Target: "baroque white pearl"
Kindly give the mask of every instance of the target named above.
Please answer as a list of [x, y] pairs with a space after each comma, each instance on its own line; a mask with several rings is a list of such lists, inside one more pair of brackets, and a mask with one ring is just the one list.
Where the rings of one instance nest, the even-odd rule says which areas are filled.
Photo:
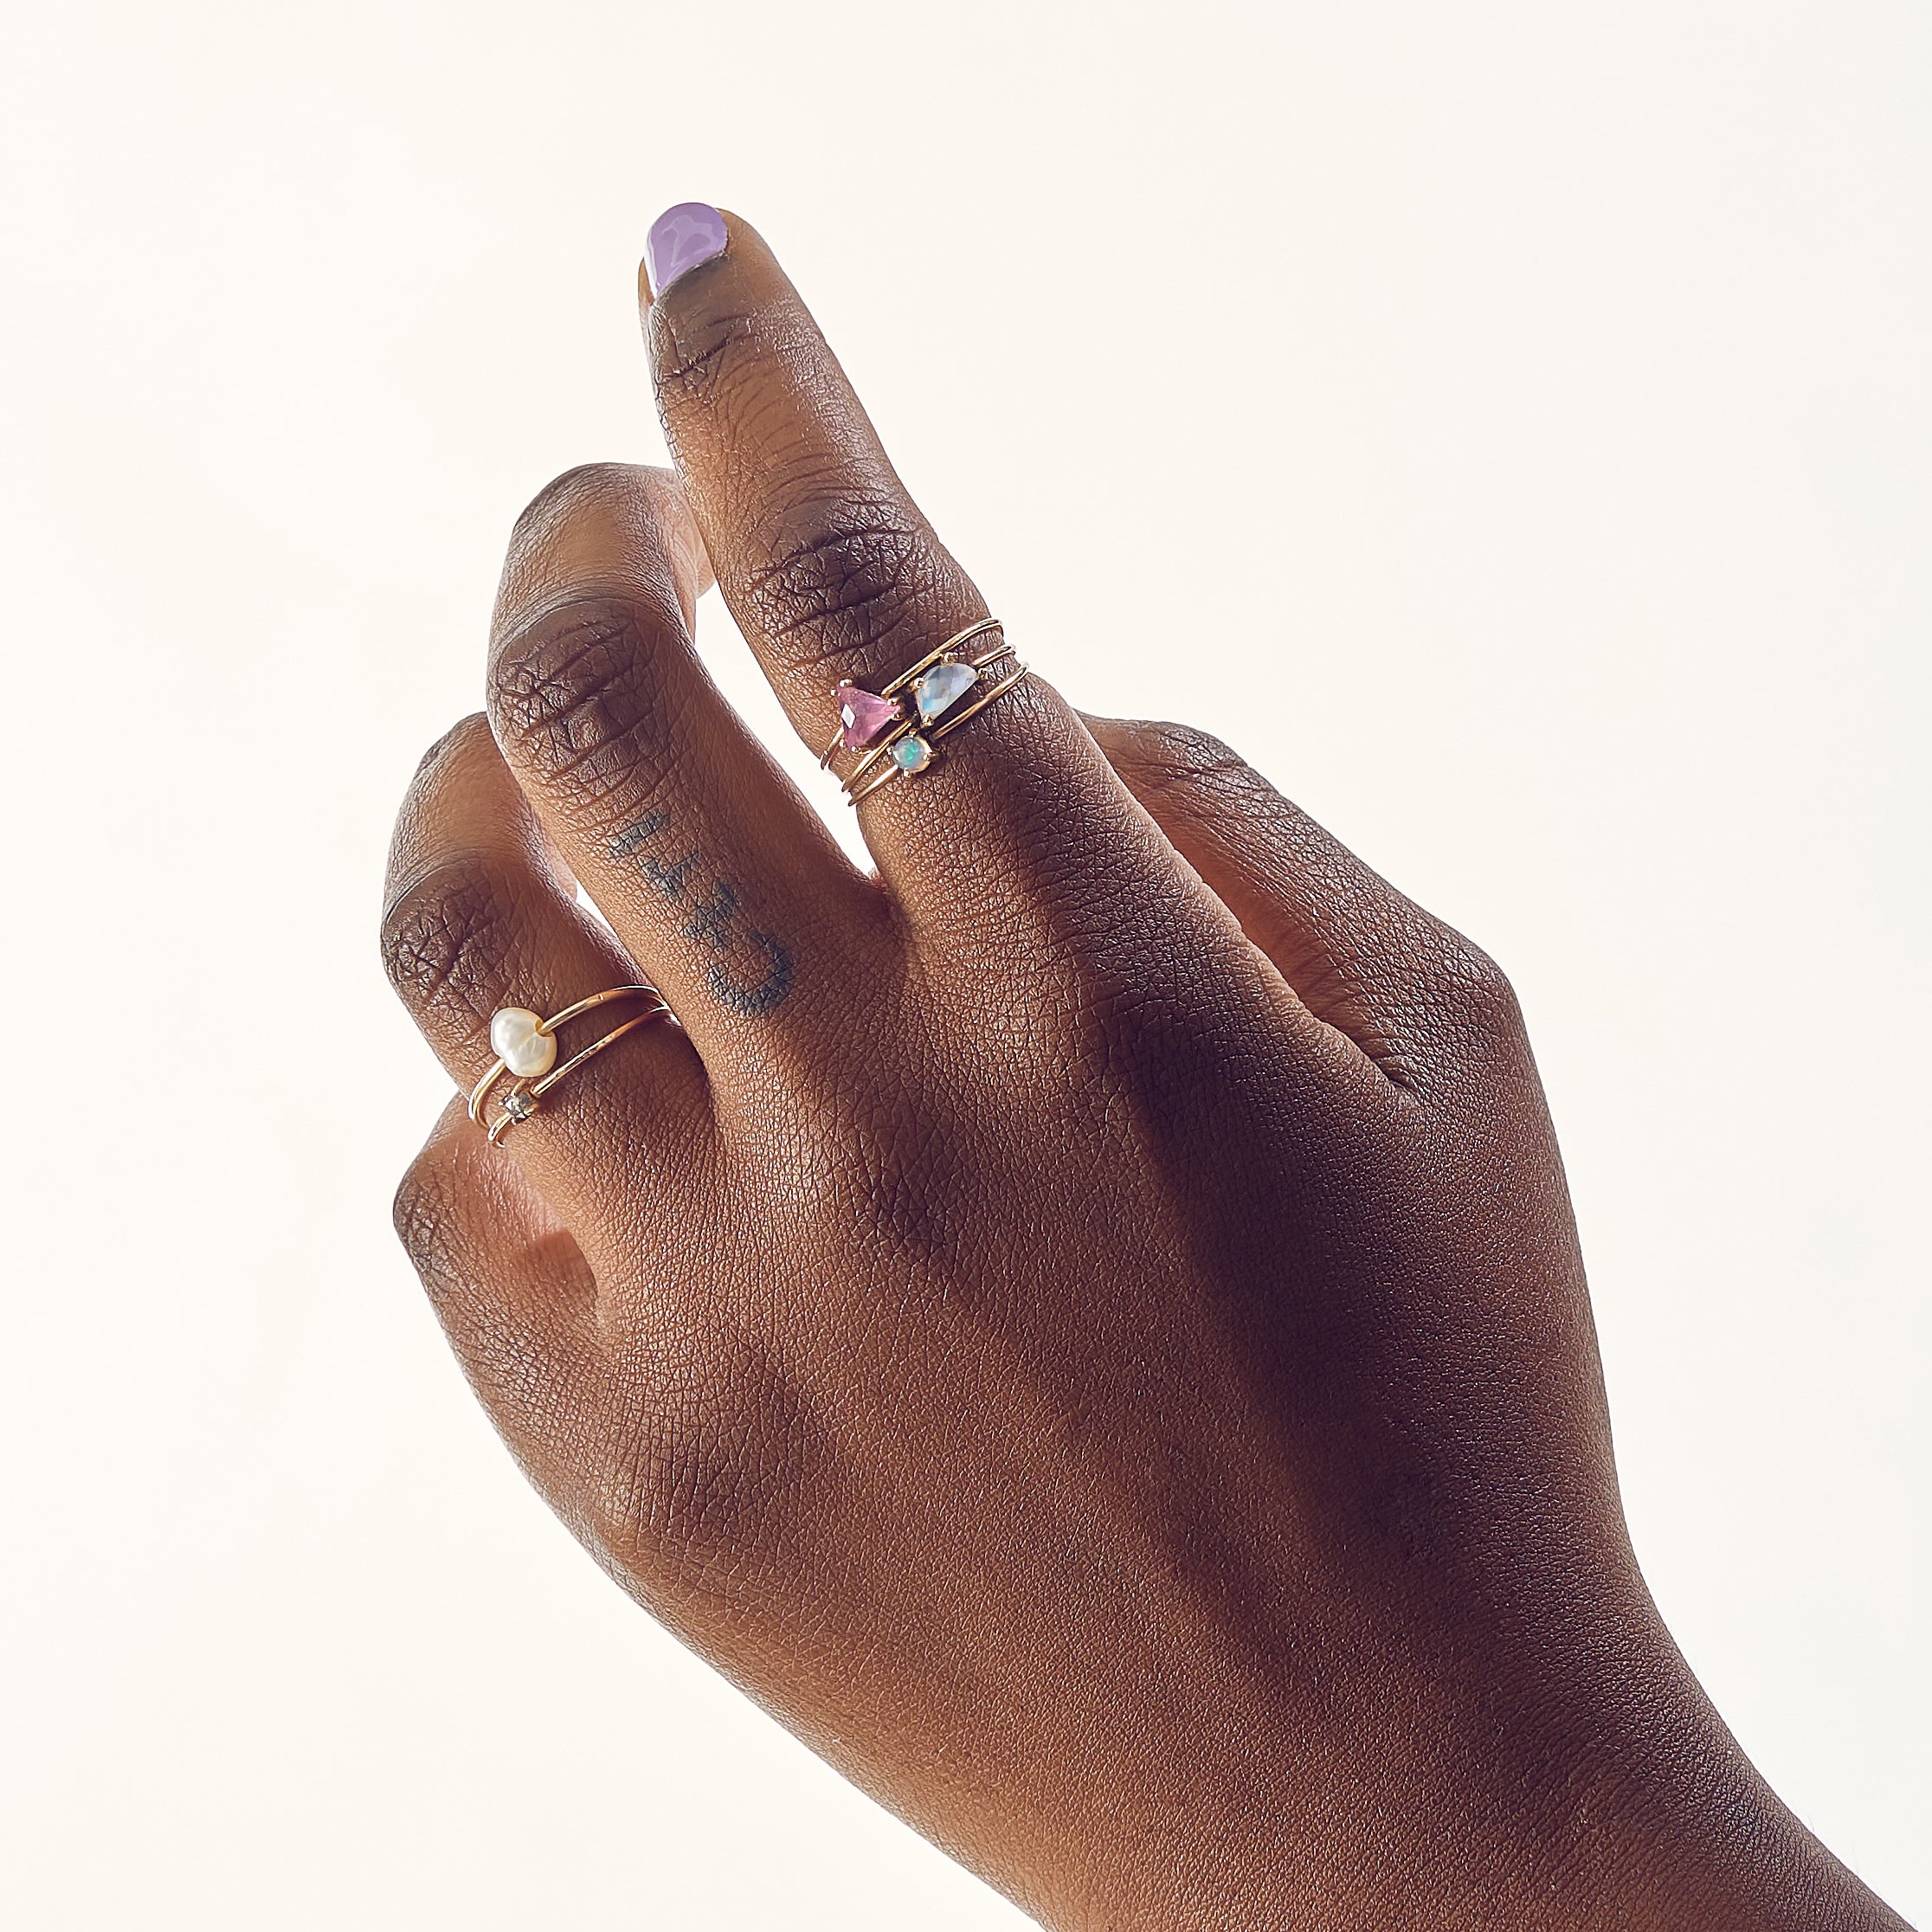
[[493, 1017], [490, 1027], [490, 1044], [511, 1075], [518, 1079], [535, 1079], [549, 1071], [556, 1061], [557, 1044], [554, 1036], [539, 1032], [540, 1016], [527, 1008], [512, 1008], [499, 1010]]

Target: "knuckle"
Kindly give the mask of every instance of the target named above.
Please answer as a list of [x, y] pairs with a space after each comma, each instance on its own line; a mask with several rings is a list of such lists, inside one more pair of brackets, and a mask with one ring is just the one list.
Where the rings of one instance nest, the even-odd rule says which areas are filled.
[[671, 634], [662, 615], [631, 596], [600, 595], [576, 598], [538, 617], [501, 644], [492, 657], [489, 710], [505, 746], [577, 808], [592, 811], [616, 793], [631, 799], [674, 736], [660, 658]]
[[393, 988], [414, 1012], [448, 1009], [460, 1014], [472, 1032], [486, 1026], [495, 1004], [494, 992], [504, 982], [512, 931], [504, 892], [485, 866], [473, 859], [435, 864], [406, 885], [383, 913], [379, 940], [384, 969]]
[[460, 1191], [454, 1171], [428, 1149], [404, 1175], [391, 1208], [396, 1231], [434, 1312], [477, 1394], [493, 1414], [513, 1417], [521, 1430], [541, 1435], [560, 1435], [570, 1417], [559, 1414], [555, 1369], [557, 1357], [541, 1323], [519, 1320], [505, 1306], [484, 1225], [477, 1221], [475, 1200]]
[[761, 332], [757, 315], [738, 308], [722, 306], [709, 308], [688, 302], [653, 304], [650, 326], [655, 378], [660, 393], [674, 406], [679, 398], [705, 401], [742, 361], [757, 354]]
[[1446, 928], [1435, 950], [1432, 975], [1441, 999], [1465, 1027], [1489, 1039], [1514, 1037], [1522, 1028], [1520, 1007], [1513, 984], [1498, 963], [1484, 949]]
[[449, 1245], [448, 1233], [449, 1205], [448, 1195], [426, 1161], [419, 1157], [404, 1174], [392, 1201], [392, 1222], [398, 1239], [416, 1272], [428, 1285], [441, 1279], [447, 1272]]
[[920, 607], [932, 603], [946, 578], [931, 538], [904, 505], [848, 500], [821, 507], [809, 519], [799, 518], [766, 540], [764, 559], [748, 573], [749, 595], [768, 635], [802, 641], [801, 668], [808, 668], [871, 648], [910, 626]]

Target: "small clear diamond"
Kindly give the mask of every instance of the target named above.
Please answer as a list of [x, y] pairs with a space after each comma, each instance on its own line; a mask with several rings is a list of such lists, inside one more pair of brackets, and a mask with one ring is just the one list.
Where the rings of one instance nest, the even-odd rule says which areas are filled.
[[504, 1111], [514, 1121], [521, 1122], [526, 1120], [538, 1110], [539, 1103], [534, 1095], [524, 1089], [512, 1089], [504, 1101]]

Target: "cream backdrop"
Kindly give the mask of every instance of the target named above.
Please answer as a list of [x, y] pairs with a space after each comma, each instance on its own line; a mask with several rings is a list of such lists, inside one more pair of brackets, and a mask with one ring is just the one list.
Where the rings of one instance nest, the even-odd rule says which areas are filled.
[[[1905, 1911], [1932, 1916], [1926, 1269], [1925, 716], [1932, 464], [1932, 15], [1903, 0], [1626, 0], [1625, 4], [879, 4], [123, 3], [14, 0], [1, 69], [10, 856], [3, 1733], [0, 1919], [23, 1928], [999, 1927], [1013, 1911], [834, 1778], [623, 1601], [526, 1491], [463, 1388], [387, 1226], [391, 1187], [447, 1091], [378, 973], [374, 933], [389, 820], [420, 750], [479, 697], [485, 613], [514, 512], [564, 466], [660, 452], [633, 314], [632, 267], [660, 207], [698, 196], [744, 211], [778, 248], [847, 359], [914, 490], [1040, 669], [1091, 709], [1191, 718], [1224, 734], [1382, 870], [1491, 946], [1520, 985], [1575, 1176], [1636, 1541], [1672, 1628], [1745, 1744], [1799, 1812]], [[704, 641], [721, 679], [806, 769], [714, 599]]]

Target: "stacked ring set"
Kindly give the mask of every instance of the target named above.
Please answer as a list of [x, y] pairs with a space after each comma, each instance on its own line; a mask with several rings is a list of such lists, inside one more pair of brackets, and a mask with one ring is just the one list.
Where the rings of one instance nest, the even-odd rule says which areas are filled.
[[[840, 782], [852, 805], [888, 783], [922, 772], [932, 763], [936, 743], [1018, 685], [1028, 674], [1007, 643], [999, 620], [988, 618], [955, 634], [875, 693], [847, 680], [832, 692], [840, 724], [819, 761], [827, 769], [841, 748], [863, 754]], [[969, 647], [995, 633], [995, 641], [975, 653]]]
[[[670, 1014], [655, 989], [633, 984], [610, 989], [577, 1001], [546, 1020], [529, 1009], [511, 1006], [493, 1014], [489, 1034], [491, 1046], [499, 1056], [469, 1094], [467, 1111], [470, 1119], [480, 1122], [485, 1103], [496, 1082], [507, 1072], [514, 1082], [504, 1098], [502, 1110], [487, 1131], [489, 1143], [498, 1144], [511, 1128], [539, 1111], [544, 1096], [570, 1073], [628, 1034]], [[556, 1029], [588, 1011], [626, 998], [647, 1001], [647, 1010], [627, 1020], [558, 1066]]]

